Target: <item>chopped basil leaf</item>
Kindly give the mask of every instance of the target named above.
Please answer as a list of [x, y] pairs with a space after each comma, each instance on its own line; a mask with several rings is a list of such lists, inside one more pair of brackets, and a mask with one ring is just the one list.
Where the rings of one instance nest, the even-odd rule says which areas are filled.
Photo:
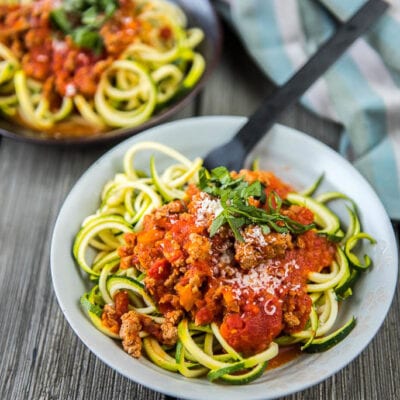
[[270, 227], [268, 225], [264, 224], [262, 225], [260, 225], [260, 226], [262, 230], [263, 234], [269, 234], [271, 231]]
[[210, 235], [211, 237], [215, 235], [221, 226], [225, 224], [226, 220], [226, 218], [224, 214], [224, 212], [223, 212], [217, 216], [213, 221], [210, 228]]
[[51, 11], [51, 20], [54, 27], [60, 30], [65, 34], [71, 35], [74, 42], [77, 46], [91, 49], [96, 53], [100, 53], [103, 47], [103, 41], [99, 32], [101, 27], [114, 13], [118, 7], [118, 0], [67, 0], [63, 2], [61, 7]]
[[68, 16], [64, 9], [59, 8], [54, 10], [50, 13], [51, 22], [59, 29], [63, 32], [67, 34], [71, 32], [73, 28], [68, 18]]
[[74, 41], [79, 47], [91, 49], [96, 53], [100, 53], [103, 45], [103, 41], [99, 33], [85, 26], [75, 29], [72, 34], [72, 37]]
[[[218, 167], [209, 172], [203, 168], [199, 174], [199, 181], [198, 185], [201, 190], [211, 195], [220, 199], [223, 210], [215, 219], [212, 223], [210, 229], [210, 237], [214, 236], [222, 225], [228, 224], [237, 240], [244, 241], [239, 229], [244, 226], [254, 224], [261, 226], [263, 233], [267, 234], [272, 230], [276, 232], [283, 233], [290, 232], [298, 234], [314, 228], [314, 224], [305, 225], [293, 220], [280, 212], [283, 202], [279, 195], [273, 191], [267, 197], [264, 185], [259, 181], [249, 183], [240, 178], [232, 178], [226, 167]], [[249, 204], [249, 198], [258, 200], [262, 204], [267, 205], [263, 209]]]
[[243, 189], [242, 192], [241, 196], [245, 198], [252, 197], [260, 199], [261, 202], [265, 202], [265, 193], [263, 185], [258, 181], [256, 181], [251, 184]]
[[94, 6], [92, 6], [84, 11], [82, 14], [82, 16], [81, 20], [84, 25], [89, 25], [94, 26], [98, 22], [98, 18], [99, 16], [97, 10]]

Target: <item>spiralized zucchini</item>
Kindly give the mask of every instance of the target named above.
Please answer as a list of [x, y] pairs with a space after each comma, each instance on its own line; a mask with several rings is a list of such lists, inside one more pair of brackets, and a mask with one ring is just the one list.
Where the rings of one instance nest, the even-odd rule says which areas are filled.
[[[133, 127], [142, 124], [171, 101], [193, 88], [201, 77], [205, 69], [205, 59], [194, 49], [203, 41], [204, 33], [200, 28], [188, 28], [186, 15], [178, 6], [165, 0], [135, 0], [135, 9], [140, 11], [136, 17], [140, 26], [151, 27], [146, 44], [137, 38], [117, 59], [113, 60], [111, 64], [102, 74], [93, 98], [88, 98], [73, 89], [62, 98], [58, 110], [49, 100], [43, 83], [27, 77], [26, 73], [10, 49], [0, 42], [0, 112], [9, 117], [17, 116], [23, 123], [39, 131], [52, 131], [60, 121], [70, 120], [78, 116], [96, 131], [104, 131], [108, 128]], [[165, 26], [169, 27], [168, 42], [160, 39], [160, 30]]]
[[[150, 360], [162, 368], [179, 373], [189, 378], [205, 376], [211, 381], [222, 381], [229, 384], [246, 384], [261, 376], [267, 367], [269, 361], [278, 355], [279, 347], [298, 343], [303, 351], [312, 353], [327, 350], [346, 337], [356, 325], [354, 316], [341, 326], [337, 326], [340, 302], [351, 296], [354, 283], [359, 274], [370, 265], [370, 259], [362, 263], [357, 256], [356, 246], [364, 239], [374, 244], [374, 239], [361, 231], [361, 225], [354, 202], [342, 193], [332, 192], [315, 195], [318, 184], [311, 190], [305, 191], [306, 195], [295, 193], [289, 194], [287, 201], [294, 204], [308, 204], [313, 212], [317, 231], [337, 243], [335, 259], [327, 271], [308, 273], [307, 291], [312, 302], [309, 320], [304, 330], [288, 335], [278, 336], [264, 352], [245, 358], [227, 343], [223, 337], [216, 322], [205, 326], [198, 326], [186, 318], [178, 324], [178, 344], [166, 347], [144, 331], [140, 333], [145, 353]], [[76, 261], [96, 284], [91, 291], [82, 296], [81, 304], [95, 326], [104, 333], [113, 338], [119, 337], [101, 323], [102, 310], [105, 304], [114, 304], [114, 295], [120, 290], [129, 291], [132, 308], [160, 323], [165, 319], [158, 311], [157, 306], [143, 284], [144, 274], [132, 267], [127, 269], [119, 268], [120, 259], [116, 250], [121, 246], [123, 233], [141, 230], [144, 216], [173, 199], [184, 199], [187, 183], [197, 183], [198, 175], [202, 162], [200, 158], [191, 161], [177, 151], [159, 143], [141, 142], [131, 147], [126, 153], [123, 161], [124, 171], [115, 175], [114, 179], [106, 184], [101, 195], [101, 204], [96, 213], [86, 218], [75, 240], [73, 251]], [[138, 170], [135, 165], [138, 155], [144, 151], [162, 153], [163, 157], [173, 159], [174, 163], [161, 172], [157, 170], [154, 156], [150, 157], [149, 173]], [[345, 201], [350, 220], [345, 225], [325, 204], [334, 200]], [[89, 253], [94, 250], [94, 255]]]
[[[124, 173], [117, 173], [114, 178], [106, 184], [101, 195], [101, 204], [96, 213], [86, 218], [79, 232], [76, 237], [73, 252], [78, 264], [95, 279], [109, 263], [119, 259], [115, 250], [122, 245], [122, 233], [141, 229], [144, 217], [160, 206], [171, 197], [184, 199], [185, 193], [183, 189], [189, 182], [196, 182], [198, 172], [203, 162], [199, 157], [193, 162], [169, 147], [159, 143], [149, 142], [142, 142], [130, 148], [123, 159], [124, 167]], [[154, 163], [149, 176], [135, 169], [134, 165], [137, 154], [144, 151], [153, 151], [158, 152], [176, 161], [171, 165], [160, 175], [156, 171]], [[94, 249], [98, 252], [90, 267], [86, 259], [89, 247]]]

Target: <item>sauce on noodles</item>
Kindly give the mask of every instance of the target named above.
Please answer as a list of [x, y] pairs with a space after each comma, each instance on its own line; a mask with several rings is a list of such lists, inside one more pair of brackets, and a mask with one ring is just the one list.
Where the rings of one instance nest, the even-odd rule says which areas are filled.
[[[221, 209], [219, 202], [193, 186], [188, 191], [189, 199], [187, 204], [180, 201], [171, 202], [145, 218], [143, 229], [139, 232], [125, 235], [127, 245], [118, 250], [122, 259], [121, 268], [128, 268], [137, 265], [146, 273], [145, 284], [164, 314], [177, 309], [188, 314], [197, 325], [206, 325], [216, 321], [219, 325], [222, 336], [237, 351], [247, 356], [263, 352], [278, 335], [295, 333], [304, 329], [309, 318], [312, 301], [306, 289], [309, 272], [319, 272], [332, 263], [336, 248], [328, 239], [311, 230], [298, 235], [273, 232], [266, 234], [256, 225], [245, 226], [242, 231], [243, 241], [235, 240], [231, 231], [225, 225], [211, 238], [209, 233], [211, 223]], [[308, 208], [293, 205], [281, 212], [303, 225], [312, 224], [314, 215]], [[258, 179], [272, 191], [284, 193], [288, 187], [271, 173], [258, 173]], [[242, 176], [250, 176], [255, 173], [243, 171]]]
[[[161, 108], [178, 93], [190, 89], [200, 77], [204, 69], [204, 59], [192, 49], [203, 39], [203, 33], [198, 28], [186, 29], [185, 16], [178, 7], [165, 1], [139, 0], [111, 0], [104, 2], [89, 2], [79, 9], [73, 9], [75, 2], [59, 2], [52, 0], [38, 0], [22, 4], [0, 5], [0, 69], [7, 72], [0, 77], [0, 112], [6, 116], [32, 128], [55, 136], [82, 135], [107, 130], [111, 127], [135, 126], [147, 120], [156, 109]], [[76, 115], [86, 121], [82, 124], [76, 121]], [[104, 9], [99, 8], [102, 3], [106, 4]], [[69, 124], [59, 124], [67, 120]]]

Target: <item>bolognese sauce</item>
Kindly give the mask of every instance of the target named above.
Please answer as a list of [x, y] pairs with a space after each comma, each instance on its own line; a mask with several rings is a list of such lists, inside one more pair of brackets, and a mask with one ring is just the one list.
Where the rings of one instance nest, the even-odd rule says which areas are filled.
[[187, 18], [179, 6], [164, 0], [105, 0], [81, 1], [30, 0], [17, 4], [0, 4], [0, 114], [30, 128], [57, 137], [87, 136], [117, 127], [136, 126], [150, 118], [152, 114], [167, 106], [167, 102], [191, 89], [199, 80], [205, 70], [205, 61], [202, 55], [193, 49], [204, 39], [204, 32], [198, 28], [187, 28]]
[[[210, 229], [212, 222], [222, 210], [220, 199], [202, 191], [192, 184], [188, 189], [186, 199], [172, 201], [145, 217], [143, 228], [140, 232], [125, 234], [126, 244], [119, 249], [121, 268], [136, 267], [146, 274], [145, 285], [163, 314], [178, 310], [199, 325], [218, 323], [223, 337], [235, 350], [246, 356], [258, 353], [266, 349], [275, 338], [283, 333], [291, 334], [304, 329], [309, 318], [312, 301], [307, 291], [307, 277], [310, 272], [320, 272], [334, 261], [336, 245], [311, 229], [299, 234], [272, 232], [265, 233], [260, 226], [253, 224], [241, 228], [241, 239], [236, 238], [231, 229], [225, 223], [211, 238]], [[239, 175], [247, 181], [252, 182], [256, 179], [266, 187], [265, 191], [278, 193], [282, 200], [292, 188], [270, 173], [251, 172], [242, 170]], [[314, 216], [310, 209], [295, 205], [286, 205], [281, 208], [281, 213], [302, 224], [312, 224]], [[248, 200], [260, 208], [268, 206], [255, 199]]]

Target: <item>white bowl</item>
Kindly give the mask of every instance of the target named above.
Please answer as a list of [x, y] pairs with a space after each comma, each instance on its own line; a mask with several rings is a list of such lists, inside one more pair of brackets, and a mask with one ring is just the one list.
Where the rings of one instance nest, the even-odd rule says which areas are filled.
[[[177, 121], [153, 128], [123, 142], [101, 157], [80, 179], [68, 195], [57, 219], [53, 234], [51, 252], [51, 268], [53, 283], [60, 307], [72, 328], [89, 349], [112, 368], [129, 378], [154, 390], [181, 398], [196, 399], [214, 398], [219, 400], [260, 399], [270, 399], [290, 394], [307, 388], [327, 378], [347, 365], [367, 346], [380, 327], [389, 309], [396, 285], [398, 264], [396, 243], [390, 221], [379, 199], [364, 178], [345, 160], [330, 148], [305, 134], [284, 126], [276, 125], [249, 157], [260, 157], [261, 168], [271, 170], [300, 190], [312, 183], [323, 171], [326, 175], [321, 190], [335, 190], [343, 192], [354, 199], [358, 205], [364, 230], [376, 238], [379, 244], [370, 249], [374, 265], [361, 278], [355, 288], [354, 294], [340, 309], [340, 324], [353, 315], [357, 317], [357, 325], [348, 337], [331, 350], [323, 353], [302, 356], [279, 368], [266, 372], [261, 378], [246, 386], [229, 386], [210, 383], [205, 379], [190, 379], [162, 370], [144, 358], [137, 360], [124, 353], [118, 342], [106, 337], [94, 327], [81, 310], [78, 299], [89, 287], [88, 280], [75, 264], [71, 254], [72, 243], [83, 219], [97, 209], [102, 186], [118, 172], [122, 170], [123, 155], [132, 144], [145, 140], [162, 142], [182, 152], [188, 157], [204, 156], [210, 149], [228, 140], [244, 122], [246, 118], [225, 116], [227, 117], [203, 117]], [[342, 208], [336, 208], [337, 213], [347, 215]]]

